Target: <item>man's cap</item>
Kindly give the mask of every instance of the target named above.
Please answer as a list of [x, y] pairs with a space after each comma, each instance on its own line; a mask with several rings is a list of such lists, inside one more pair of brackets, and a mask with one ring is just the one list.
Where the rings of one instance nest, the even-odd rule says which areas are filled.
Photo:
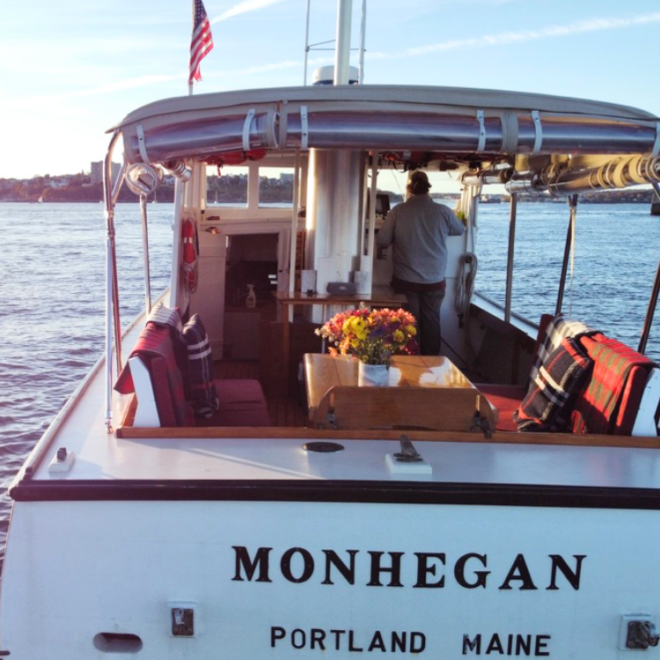
[[426, 172], [419, 170], [412, 173], [410, 180], [411, 184], [417, 183], [421, 183], [426, 185], [430, 188], [431, 187]]

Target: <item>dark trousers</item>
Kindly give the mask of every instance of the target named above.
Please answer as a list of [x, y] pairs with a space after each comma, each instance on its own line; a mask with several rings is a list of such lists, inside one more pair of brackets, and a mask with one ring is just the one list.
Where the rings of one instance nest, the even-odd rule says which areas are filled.
[[417, 292], [405, 291], [409, 309], [413, 316], [417, 319], [418, 341], [422, 355], [439, 355], [441, 346], [440, 308], [445, 295], [445, 289], [439, 289], [425, 292]]

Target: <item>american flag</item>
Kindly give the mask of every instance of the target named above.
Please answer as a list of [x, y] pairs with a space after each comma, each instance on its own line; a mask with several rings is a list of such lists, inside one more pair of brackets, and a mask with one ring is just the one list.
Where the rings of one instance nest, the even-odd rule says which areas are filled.
[[193, 29], [191, 42], [189, 76], [189, 83], [201, 80], [201, 72], [200, 67], [202, 59], [213, 49], [213, 40], [209, 21], [202, 0], [193, 0]]

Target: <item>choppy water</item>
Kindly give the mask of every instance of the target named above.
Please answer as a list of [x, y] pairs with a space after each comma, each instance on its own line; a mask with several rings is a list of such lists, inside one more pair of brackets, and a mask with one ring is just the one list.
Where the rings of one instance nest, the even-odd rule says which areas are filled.
[[[101, 204], [0, 204], [0, 233], [3, 251], [0, 268], [0, 549], [4, 544], [11, 505], [6, 490], [22, 462], [72, 391], [103, 350], [105, 229]], [[573, 314], [636, 347], [660, 254], [660, 218], [652, 218], [646, 205], [584, 205], [578, 211], [574, 294], [567, 290], [565, 311], [572, 299]], [[544, 312], [554, 311], [568, 216], [567, 206], [558, 204], [519, 204], [513, 298], [513, 310], [535, 320]], [[119, 204], [116, 217], [122, 315], [125, 325], [142, 309], [144, 298], [142, 279], [141, 236], [138, 204]], [[510, 212], [507, 205], [483, 205], [480, 211], [478, 290], [503, 303]], [[149, 205], [152, 291], [158, 294], [168, 283], [172, 205]], [[660, 359], [660, 330], [652, 336], [648, 353]]]

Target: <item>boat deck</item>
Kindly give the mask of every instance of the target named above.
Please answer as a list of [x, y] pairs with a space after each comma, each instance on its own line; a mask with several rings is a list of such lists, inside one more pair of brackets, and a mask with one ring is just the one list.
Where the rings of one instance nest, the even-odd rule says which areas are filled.
[[[657, 438], [635, 438], [632, 446], [599, 446], [609, 438], [595, 438], [594, 446], [573, 446], [570, 436], [550, 443], [537, 435], [496, 433], [491, 440], [478, 433], [454, 432], [408, 433], [430, 468], [426, 473], [406, 468], [393, 470], [390, 456], [398, 451], [400, 433], [393, 431], [322, 432], [304, 428], [305, 414], [303, 401], [274, 398], [269, 401], [273, 429], [184, 429], [148, 429], [142, 437], [120, 437], [106, 431], [104, 399], [105, 375], [103, 359], [62, 411], [41, 440], [18, 479], [22, 484], [44, 484], [43, 497], [57, 498], [58, 494], [45, 491], [69, 484], [76, 489], [94, 484], [114, 484], [122, 490], [132, 483], [148, 484], [178, 483], [188, 488], [191, 483], [246, 484], [252, 489], [257, 482], [279, 483], [318, 484], [353, 484], [353, 490], [403, 488], [407, 492], [411, 483], [427, 489], [485, 489], [488, 502], [492, 488], [579, 489], [630, 489], [660, 493], [660, 455]], [[226, 361], [216, 364], [216, 375], [226, 379], [255, 377], [257, 366], [255, 362]], [[333, 439], [345, 448], [337, 453], [316, 453], [304, 450], [308, 441]], [[70, 471], [48, 471], [60, 447], [76, 455]], [[127, 397], [113, 397], [113, 421], [117, 427], [124, 415]], [[139, 322], [128, 331], [124, 347], [128, 354], [139, 333]]]

